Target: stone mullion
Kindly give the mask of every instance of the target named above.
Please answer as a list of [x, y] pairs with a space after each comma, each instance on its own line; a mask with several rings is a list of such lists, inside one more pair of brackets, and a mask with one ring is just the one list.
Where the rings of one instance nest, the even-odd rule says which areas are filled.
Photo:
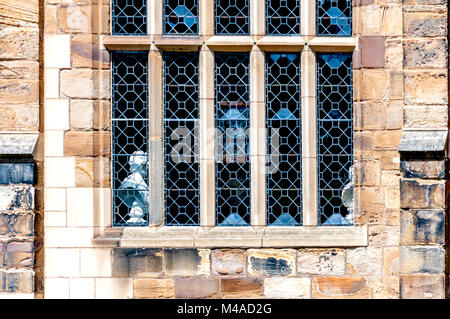
[[161, 52], [153, 45], [149, 55], [149, 143], [148, 152], [149, 150], [150, 191], [150, 216], [149, 225], [162, 225], [164, 220], [163, 191], [164, 187], [163, 182], [163, 163], [164, 159], [163, 136], [163, 126], [162, 122], [163, 118], [163, 65]]
[[307, 47], [305, 47], [301, 54], [302, 82], [301, 86], [302, 94], [302, 155], [303, 159], [302, 166], [302, 180], [303, 226], [318, 226], [318, 189], [317, 166], [317, 117], [316, 94], [316, 54]]
[[251, 173], [251, 224], [254, 226], [266, 226], [266, 191], [265, 172], [266, 150], [265, 110], [265, 54], [255, 46], [250, 55], [250, 151]]
[[214, 121], [215, 107], [214, 82], [214, 53], [205, 46], [200, 52], [199, 70], [200, 110], [200, 222], [201, 226], [210, 227], [215, 226], [215, 195], [215, 159], [215, 119]]
[[265, 2], [267, 1], [255, 0], [250, 0], [250, 35], [255, 36], [264, 36], [265, 34], [266, 15], [265, 8]]
[[161, 0], [148, 0], [148, 34], [151, 35], [161, 35], [163, 30], [162, 21], [163, 10], [162, 5], [163, 5]]

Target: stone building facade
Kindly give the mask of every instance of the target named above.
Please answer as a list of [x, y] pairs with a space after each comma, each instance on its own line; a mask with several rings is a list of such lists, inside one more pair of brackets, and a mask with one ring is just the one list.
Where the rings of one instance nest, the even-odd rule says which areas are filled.
[[[444, 298], [448, 297], [447, 160], [448, 114], [448, 2], [443, 0], [352, 0], [352, 36], [342, 39], [315, 36], [315, 1], [301, 0], [301, 37], [271, 39], [265, 36], [264, 0], [250, 0], [250, 29], [248, 37], [214, 36], [214, 8], [212, 0], [198, 0], [199, 36], [186, 38], [164, 35], [162, 13], [164, 1], [148, 0], [148, 36], [112, 36], [111, 0], [0, 0], [0, 297], [59, 298]], [[250, 52], [250, 131], [264, 127], [264, 114], [258, 113], [258, 105], [264, 107], [264, 57], [267, 52], [297, 52], [301, 55], [303, 128], [303, 148], [303, 224], [299, 227], [270, 227], [265, 224], [265, 178], [252, 171], [252, 225], [247, 227], [215, 227], [215, 203], [207, 193], [214, 185], [213, 160], [202, 158], [200, 184], [200, 224], [195, 227], [164, 227], [163, 192], [154, 187], [162, 184], [162, 161], [151, 158], [161, 156], [162, 112], [151, 105], [162, 105], [162, 80], [162, 57], [164, 51], [200, 51], [200, 110], [201, 132], [214, 125], [210, 107], [214, 107], [213, 62], [215, 52]], [[115, 51], [148, 51], [149, 85], [150, 212], [148, 227], [113, 227], [114, 146], [112, 142], [112, 57]], [[317, 148], [315, 142], [316, 75], [314, 62], [319, 52], [352, 52], [353, 72], [353, 226], [320, 226], [317, 221], [317, 194], [307, 189], [317, 190]], [[256, 149], [251, 167], [265, 168], [258, 160], [266, 152]], [[211, 149], [211, 142], [204, 138], [200, 153]], [[258, 142], [265, 146], [265, 139], [255, 135]]]

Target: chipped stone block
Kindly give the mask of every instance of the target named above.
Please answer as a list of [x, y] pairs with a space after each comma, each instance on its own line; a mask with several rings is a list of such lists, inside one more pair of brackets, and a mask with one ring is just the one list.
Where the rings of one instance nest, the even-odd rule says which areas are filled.
[[113, 250], [112, 265], [112, 271], [113, 277], [136, 277], [159, 276], [162, 271], [162, 249], [151, 249], [129, 248], [116, 248]]
[[210, 261], [209, 260], [208, 250], [194, 249], [164, 249], [164, 255], [165, 265], [164, 271], [167, 275], [172, 276], [185, 276], [205, 274], [209, 274]]
[[424, 210], [419, 210], [415, 211], [401, 211], [401, 228], [400, 232], [402, 245], [407, 245], [438, 244], [443, 245], [445, 242], [445, 215], [444, 211]]
[[217, 250], [213, 251], [211, 255], [212, 269], [213, 274], [222, 275], [234, 275], [241, 274], [245, 273], [246, 263], [245, 254], [245, 250], [233, 249], [228, 250]]
[[426, 184], [416, 180], [406, 180], [402, 179], [400, 182], [401, 204], [401, 208], [422, 209], [437, 209], [445, 207], [445, 195], [444, 197], [445, 188], [443, 183], [432, 183]]
[[221, 278], [221, 290], [223, 298], [259, 298], [263, 296], [264, 291], [263, 282], [261, 279], [239, 278]]
[[445, 168], [445, 160], [429, 160], [402, 160], [400, 163], [400, 167], [402, 171], [405, 178], [435, 179], [444, 179], [446, 171]]
[[279, 249], [263, 249], [259, 250], [248, 250], [247, 254], [248, 262], [248, 273], [252, 275], [269, 275], [286, 276], [295, 274], [296, 255], [295, 250]]
[[338, 249], [309, 249], [305, 250], [298, 250], [297, 267], [297, 272], [300, 274], [325, 275], [343, 275], [345, 272], [345, 254], [344, 250]]
[[175, 278], [175, 298], [217, 298], [219, 295], [219, 278], [192, 277], [190, 278]]
[[16, 164], [12, 163], [13, 164], [7, 163], [0, 163], [0, 185], [17, 184], [35, 184], [36, 181], [35, 176], [36, 176], [35, 171], [36, 167], [34, 163], [20, 163]]
[[34, 204], [35, 188], [29, 185], [11, 185], [7, 186], [0, 186], [0, 211], [30, 210], [34, 210]]

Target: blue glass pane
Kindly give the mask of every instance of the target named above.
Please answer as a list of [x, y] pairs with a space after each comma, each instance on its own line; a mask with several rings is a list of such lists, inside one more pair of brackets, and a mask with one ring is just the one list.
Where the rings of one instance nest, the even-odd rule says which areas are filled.
[[316, 5], [317, 15], [317, 35], [334, 36], [352, 36], [352, 0], [318, 0]]
[[266, 64], [266, 110], [267, 146], [268, 169], [266, 177], [267, 193], [267, 225], [274, 226], [297, 226], [302, 224], [301, 172], [301, 157], [301, 73], [300, 54], [267, 53]]
[[112, 173], [113, 195], [113, 226], [143, 226], [148, 225], [148, 201], [149, 197], [148, 164], [148, 65], [148, 52], [124, 52], [112, 51]]
[[269, 35], [300, 35], [300, 0], [266, 0], [266, 33]]
[[165, 0], [164, 5], [164, 34], [198, 34], [198, 0]]
[[216, 53], [215, 61], [216, 81], [216, 105], [215, 109], [216, 129], [216, 196], [217, 226], [250, 226], [250, 178], [249, 139], [250, 118], [249, 109], [249, 53]]
[[199, 75], [198, 71], [199, 57], [198, 53], [173, 52], [164, 54], [164, 129], [165, 135], [164, 139], [165, 147], [164, 159], [165, 171], [164, 177], [165, 211], [165, 226], [196, 226], [200, 224], [200, 218], [199, 209], [200, 205], [199, 182], [199, 101]]
[[215, 33], [219, 35], [249, 35], [249, 0], [215, 0]]
[[112, 0], [112, 31], [113, 35], [147, 35], [147, 0]]
[[352, 74], [352, 53], [334, 53], [332, 54], [317, 54], [317, 78], [318, 84], [317, 89], [318, 111], [318, 160], [319, 210], [319, 224], [324, 225], [353, 225], [353, 139]]

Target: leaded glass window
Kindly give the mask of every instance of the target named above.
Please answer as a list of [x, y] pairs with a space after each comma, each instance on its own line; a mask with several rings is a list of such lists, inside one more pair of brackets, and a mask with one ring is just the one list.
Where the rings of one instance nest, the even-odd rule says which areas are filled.
[[112, 0], [112, 31], [113, 35], [147, 35], [147, 0]]
[[269, 35], [300, 35], [300, 0], [266, 0], [266, 33]]
[[198, 34], [198, 0], [164, 0], [164, 34]]
[[149, 120], [148, 103], [148, 52], [112, 52], [112, 85], [113, 89], [112, 102], [112, 161], [114, 226], [140, 226], [148, 224], [149, 189], [148, 168], [148, 124]]
[[164, 148], [165, 152], [164, 157], [165, 172], [164, 177], [165, 213], [165, 224], [169, 226], [194, 226], [200, 224], [199, 211], [199, 143], [198, 139], [199, 125], [199, 75], [198, 71], [199, 57], [198, 53], [171, 52], [164, 54]]
[[323, 53], [317, 55], [317, 89], [318, 115], [318, 161], [319, 215], [319, 224], [324, 225], [344, 225], [353, 224], [353, 134], [352, 81], [352, 53]]
[[215, 62], [216, 80], [215, 84], [216, 108], [215, 112], [216, 124], [216, 198], [217, 226], [250, 226], [250, 175], [249, 142], [250, 115], [249, 98], [249, 53], [216, 53]]
[[268, 160], [271, 165], [266, 175], [267, 195], [267, 225], [280, 226], [296, 226], [302, 224], [301, 169], [302, 154], [301, 149], [301, 92], [300, 84], [301, 80], [300, 59], [300, 53], [266, 53], [266, 113], [267, 141], [267, 154]]
[[215, 33], [219, 35], [249, 35], [249, 0], [215, 0]]
[[352, 32], [352, 0], [318, 0], [316, 4], [316, 10], [317, 20], [316, 27], [318, 35], [335, 36], [351, 36]]

